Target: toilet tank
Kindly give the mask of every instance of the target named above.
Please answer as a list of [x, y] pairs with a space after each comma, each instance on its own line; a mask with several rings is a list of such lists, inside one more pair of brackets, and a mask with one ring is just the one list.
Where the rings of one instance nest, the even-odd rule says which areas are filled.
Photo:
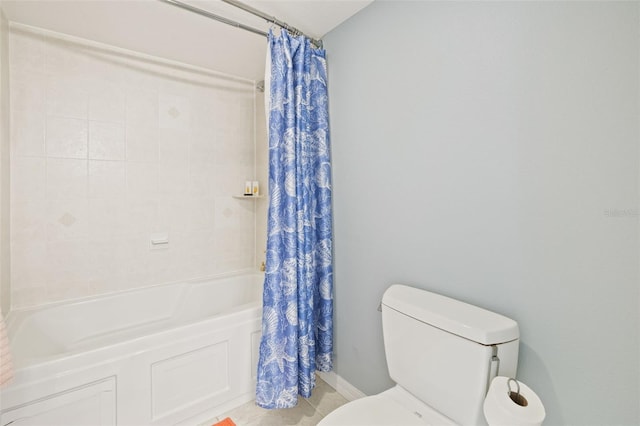
[[491, 379], [496, 375], [515, 377], [517, 367], [519, 330], [516, 322], [503, 316], [457, 300], [423, 290], [403, 285], [395, 284], [388, 288], [382, 298], [382, 316], [385, 351], [390, 376], [394, 382], [434, 409], [461, 425], [486, 425], [482, 405]]

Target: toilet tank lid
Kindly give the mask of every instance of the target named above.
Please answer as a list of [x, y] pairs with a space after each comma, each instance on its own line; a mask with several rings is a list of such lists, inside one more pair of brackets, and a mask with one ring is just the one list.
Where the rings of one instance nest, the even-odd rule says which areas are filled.
[[397, 311], [440, 329], [484, 345], [491, 345], [503, 343], [519, 339], [519, 331], [517, 323], [513, 320], [501, 315], [467, 303], [421, 289], [399, 284], [394, 284], [387, 289], [383, 295], [382, 304]]

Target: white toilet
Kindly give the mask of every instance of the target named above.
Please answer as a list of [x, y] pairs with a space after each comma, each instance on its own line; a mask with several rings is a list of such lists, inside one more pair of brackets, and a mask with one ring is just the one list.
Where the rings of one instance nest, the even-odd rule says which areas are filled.
[[347, 403], [324, 418], [317, 426], [432, 425], [486, 425], [483, 409], [483, 402], [492, 379], [497, 375], [516, 377], [519, 340], [519, 330], [516, 322], [498, 314], [434, 293], [402, 285], [393, 285], [384, 293], [381, 305], [384, 343], [389, 373], [396, 386], [379, 394]]

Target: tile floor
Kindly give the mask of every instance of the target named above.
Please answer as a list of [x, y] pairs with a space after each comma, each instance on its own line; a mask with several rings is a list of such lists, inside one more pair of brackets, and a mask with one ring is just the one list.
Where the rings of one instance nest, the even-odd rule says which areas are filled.
[[209, 426], [227, 417], [231, 418], [237, 426], [281, 426], [288, 425], [315, 426], [325, 416], [348, 401], [325, 382], [317, 378], [316, 387], [313, 391], [312, 395], [309, 399], [299, 397], [298, 404], [294, 409], [268, 410], [256, 406], [254, 401], [249, 402], [205, 423], [199, 426]]

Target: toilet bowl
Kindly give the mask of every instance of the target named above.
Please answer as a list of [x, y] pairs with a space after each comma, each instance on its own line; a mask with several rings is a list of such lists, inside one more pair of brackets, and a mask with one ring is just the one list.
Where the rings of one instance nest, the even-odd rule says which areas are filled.
[[347, 426], [462, 425], [487, 425], [483, 412], [483, 403], [491, 381], [499, 375], [515, 378], [518, 358], [519, 332], [517, 323], [509, 318], [457, 300], [416, 288], [395, 284], [384, 293], [381, 305], [384, 345], [389, 375], [397, 385], [381, 393], [350, 402], [330, 413], [320, 422], [318, 426]]
[[398, 385], [379, 394], [359, 399], [344, 405], [332, 412], [319, 422], [317, 426], [393, 426], [456, 425], [453, 421], [442, 415], [410, 394]]

